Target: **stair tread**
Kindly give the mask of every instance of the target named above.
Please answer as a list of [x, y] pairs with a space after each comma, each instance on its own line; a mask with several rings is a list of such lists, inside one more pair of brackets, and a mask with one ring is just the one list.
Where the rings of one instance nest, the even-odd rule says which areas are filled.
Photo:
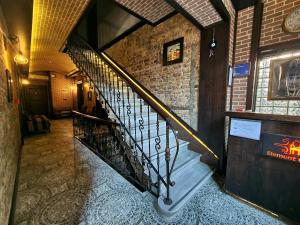
[[[181, 168], [191, 161], [192, 160], [196, 158], [200, 158], [201, 155], [188, 149], [188, 146], [184, 146], [180, 148], [178, 154], [173, 170], [173, 174], [177, 172], [177, 170]], [[160, 163], [159, 167], [160, 169], [161, 176], [164, 177], [166, 176], [166, 163], [165, 158], [163, 153], [159, 159]], [[151, 157], [151, 162], [156, 169], [157, 167], [157, 161], [158, 161], [156, 157]], [[172, 152], [171, 153], [171, 158], [170, 165], [172, 165], [176, 152], [174, 151]], [[155, 176], [154, 179], [156, 179]]]
[[172, 177], [172, 181], [176, 184], [170, 188], [170, 194], [172, 201], [172, 205], [165, 205], [162, 200], [166, 195], [166, 191], [165, 187], [162, 187], [161, 194], [158, 205], [163, 208], [167, 212], [174, 213], [186, 203], [200, 187], [204, 185], [208, 178], [212, 176], [213, 172], [207, 165], [201, 162], [200, 157], [195, 159], [188, 163], [188, 165], [175, 172]]

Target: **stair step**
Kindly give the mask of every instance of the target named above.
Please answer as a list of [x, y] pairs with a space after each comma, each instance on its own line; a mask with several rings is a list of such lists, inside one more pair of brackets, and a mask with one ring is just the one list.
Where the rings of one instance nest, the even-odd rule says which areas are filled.
[[[179, 149], [179, 150], [177, 158], [175, 162], [175, 163], [172, 174], [175, 174], [176, 173], [178, 169], [180, 169], [185, 165], [196, 158], [198, 158], [199, 159], [201, 155], [188, 149], [188, 146], [184, 146]], [[164, 177], [166, 176], [166, 166], [165, 155], [163, 154], [160, 155], [159, 160], [160, 165], [159, 166], [161, 176]], [[158, 161], [157, 157], [151, 157], [151, 162], [153, 166], [155, 166], [156, 170], [158, 168], [157, 161]], [[172, 152], [171, 151], [171, 155], [170, 168], [173, 163], [174, 158], [176, 153], [176, 151]], [[154, 175], [154, 181], [156, 178], [153, 171], [151, 171], [151, 175]], [[173, 175], [171, 176], [171, 180], [173, 179]]]
[[[148, 128], [150, 131], [150, 138], [151, 138], [163, 135], [166, 133], [166, 122], [162, 120], [159, 120], [159, 125], [158, 136], [157, 133], [157, 124], [150, 124], [150, 126], [149, 127], [147, 123], [144, 127], [144, 130], [142, 131], [143, 137], [148, 137]], [[138, 142], [141, 138], [141, 133], [137, 127], [137, 131], [136, 138]], [[131, 130], [134, 131], [134, 127], [132, 127]]]
[[[155, 137], [148, 139], [148, 137], [145, 137], [143, 140], [143, 148], [145, 149], [149, 149], [149, 140], [150, 142], [150, 148], [153, 147], [155, 147], [157, 137]], [[175, 146], [176, 146], [176, 140], [174, 135], [172, 134], [170, 134], [169, 141], [169, 147], [171, 148]], [[160, 146], [165, 148], [166, 144], [166, 135], [159, 136], [160, 138]], [[141, 146], [141, 141], [140, 139], [137, 143]]]
[[[148, 158], [151, 154], [151, 157], [155, 157], [157, 154], [157, 152], [155, 148], [155, 145], [150, 146], [150, 150], [149, 152], [149, 147], [148, 145], [144, 145], [144, 147], [143, 151]], [[165, 146], [165, 141], [161, 140], [162, 141], [160, 145], [160, 149], [158, 151], [159, 154], [165, 152], [166, 144]], [[181, 140], [179, 140], [179, 148], [181, 148], [185, 146], [188, 146], [188, 142]], [[176, 150], [176, 145], [175, 143], [171, 146], [170, 147], [170, 151]]]
[[172, 204], [167, 206], [164, 202], [166, 195], [166, 190], [165, 186], [161, 186], [161, 195], [158, 200], [158, 208], [161, 213], [166, 216], [172, 216], [187, 203], [194, 194], [205, 184], [208, 179], [212, 176], [213, 172], [208, 166], [200, 161], [200, 156], [191, 161], [185, 166], [180, 168], [176, 172], [172, 177], [172, 181], [176, 184], [170, 188], [170, 196], [172, 200]]

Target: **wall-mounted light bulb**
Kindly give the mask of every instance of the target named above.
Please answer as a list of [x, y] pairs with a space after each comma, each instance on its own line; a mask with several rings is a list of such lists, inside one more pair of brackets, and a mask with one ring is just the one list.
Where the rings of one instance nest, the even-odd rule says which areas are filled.
[[22, 79], [22, 84], [25, 85], [29, 85], [30, 84], [29, 80], [25, 79]]
[[28, 64], [28, 60], [27, 57], [26, 57], [19, 51], [17, 55], [14, 57], [14, 61], [18, 64], [23, 65]]

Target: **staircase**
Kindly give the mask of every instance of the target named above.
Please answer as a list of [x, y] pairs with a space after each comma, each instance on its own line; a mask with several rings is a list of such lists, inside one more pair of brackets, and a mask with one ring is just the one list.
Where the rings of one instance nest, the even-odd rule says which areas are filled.
[[157, 210], [166, 216], [171, 216], [177, 212], [193, 195], [205, 182], [213, 174], [213, 170], [207, 165], [200, 161], [201, 154], [189, 150], [189, 142], [179, 138], [179, 134], [192, 138], [199, 144], [199, 148], [208, 152], [217, 160], [217, 156], [199, 139], [196, 132], [175, 114], [149, 91], [119, 66], [103, 52], [99, 54], [90, 47], [80, 36], [74, 34], [68, 39], [67, 48], [67, 52], [75, 64], [87, 78], [91, 85], [100, 97], [103, 106], [109, 114], [110, 119], [120, 124], [120, 126], [115, 127], [115, 132], [126, 150], [129, 161], [134, 165], [139, 164], [139, 166], [133, 166], [137, 175], [136, 178], [147, 190], [157, 197]]

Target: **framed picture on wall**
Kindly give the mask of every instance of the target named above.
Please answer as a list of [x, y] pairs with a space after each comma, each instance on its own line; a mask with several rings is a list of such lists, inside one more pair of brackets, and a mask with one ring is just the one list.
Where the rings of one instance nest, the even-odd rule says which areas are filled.
[[10, 73], [8, 69], [6, 69], [7, 86], [7, 96], [8, 102], [12, 102], [13, 100], [13, 81]]
[[276, 59], [271, 61], [270, 66], [269, 83], [268, 100], [300, 100], [300, 56], [295, 57], [291, 57], [283, 59]]
[[180, 38], [164, 44], [163, 49], [163, 66], [172, 65], [172, 64], [181, 63], [183, 60], [183, 53], [184, 37]]

